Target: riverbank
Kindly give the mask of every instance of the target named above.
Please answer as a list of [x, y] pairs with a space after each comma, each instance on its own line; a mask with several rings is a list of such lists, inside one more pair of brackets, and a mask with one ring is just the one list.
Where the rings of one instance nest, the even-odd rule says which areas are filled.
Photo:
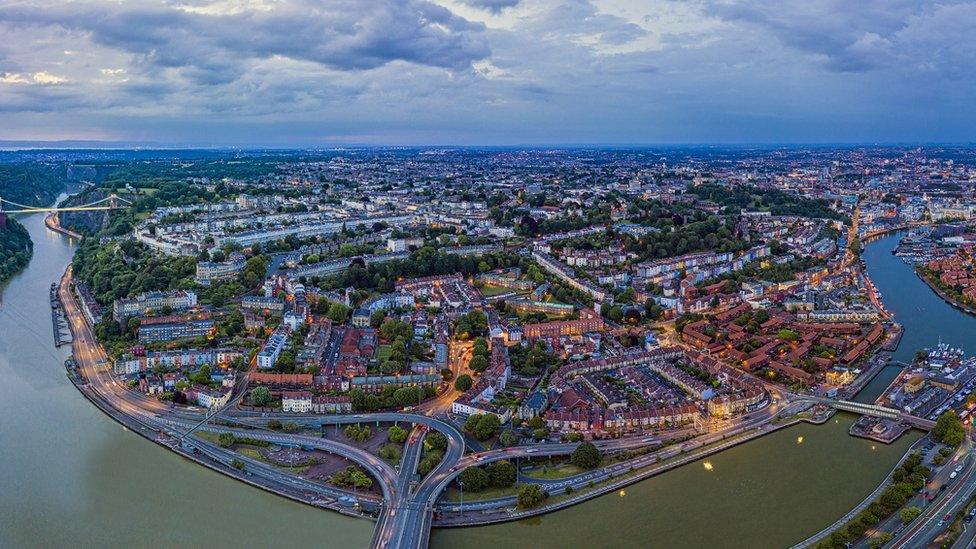
[[[651, 453], [620, 464], [631, 468], [628, 472], [616, 477], [610, 474], [609, 481], [584, 491], [570, 493], [564, 497], [559, 494], [552, 494], [559, 500], [536, 508], [513, 512], [506, 508], [490, 513], [468, 511], [467, 518], [458, 512], [446, 513], [433, 523], [440, 528], [466, 528], [518, 521], [562, 510], [617, 491], [637, 483], [698, 461], [758, 438], [801, 423], [822, 424], [829, 420], [829, 415], [818, 421], [810, 419], [797, 419], [777, 425], [768, 424], [758, 428], [749, 429], [745, 434], [737, 434], [727, 437], [720, 442], [695, 450], [685, 455], [681, 455], [679, 444], [678, 452], [662, 460], [660, 451]], [[636, 465], [642, 461], [651, 461], [657, 465]]]
[[26, 228], [15, 219], [0, 213], [0, 293], [2, 293], [8, 281], [27, 267], [33, 256], [33, 243]]
[[45, 216], [45, 226], [49, 229], [74, 239], [81, 240], [83, 235], [64, 227], [60, 224], [59, 217], [57, 212], [51, 212]]
[[952, 307], [965, 313], [976, 316], [976, 308], [967, 305], [959, 302], [947, 293], [935, 283], [926, 276], [915, 266], [913, 269], [915, 273], [935, 294]]

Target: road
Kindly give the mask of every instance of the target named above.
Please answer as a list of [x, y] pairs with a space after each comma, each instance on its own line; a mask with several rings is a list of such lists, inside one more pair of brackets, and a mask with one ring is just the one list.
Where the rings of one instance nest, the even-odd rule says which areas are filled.
[[[942, 482], [952, 482], [949, 488], [936, 498], [908, 528], [899, 533], [888, 546], [895, 549], [926, 546], [946, 530], [952, 520], [952, 516], [966, 503], [976, 487], [976, 460], [973, 455], [973, 442], [971, 437], [967, 436], [963, 445], [957, 454], [957, 462], [963, 466], [954, 480], [946, 480]], [[946, 515], [950, 516], [949, 520], [943, 520]]]

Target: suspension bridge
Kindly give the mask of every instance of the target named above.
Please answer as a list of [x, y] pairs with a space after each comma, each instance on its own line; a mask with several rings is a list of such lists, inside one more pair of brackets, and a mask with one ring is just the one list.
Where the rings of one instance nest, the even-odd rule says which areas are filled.
[[[120, 197], [116, 194], [112, 194], [107, 197], [88, 204], [76, 206], [54, 207], [37, 207], [20, 204], [4, 199], [0, 196], [0, 213], [7, 214], [47, 212], [51, 213], [81, 211], [104, 211], [122, 209], [131, 206], [132, 202]], [[7, 209], [8, 205], [15, 209]]]

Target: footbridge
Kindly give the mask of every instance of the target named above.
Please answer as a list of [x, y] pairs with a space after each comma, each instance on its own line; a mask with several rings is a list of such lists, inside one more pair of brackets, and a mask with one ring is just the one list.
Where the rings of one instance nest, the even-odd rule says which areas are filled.
[[818, 398], [817, 401], [821, 403], [832, 407], [836, 409], [863, 415], [899, 421], [906, 423], [923, 430], [932, 430], [935, 426], [935, 422], [930, 420], [905, 413], [899, 410], [878, 405], [845, 400], [839, 400], [822, 398]]

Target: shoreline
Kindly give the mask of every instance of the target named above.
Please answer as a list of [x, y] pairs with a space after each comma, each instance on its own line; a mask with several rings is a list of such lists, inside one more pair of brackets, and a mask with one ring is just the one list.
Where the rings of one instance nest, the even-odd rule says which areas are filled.
[[937, 295], [948, 304], [954, 308], [964, 313], [976, 316], [976, 309], [967, 305], [958, 302], [949, 296], [941, 289], [920, 272], [915, 266], [912, 266], [914, 273]]

